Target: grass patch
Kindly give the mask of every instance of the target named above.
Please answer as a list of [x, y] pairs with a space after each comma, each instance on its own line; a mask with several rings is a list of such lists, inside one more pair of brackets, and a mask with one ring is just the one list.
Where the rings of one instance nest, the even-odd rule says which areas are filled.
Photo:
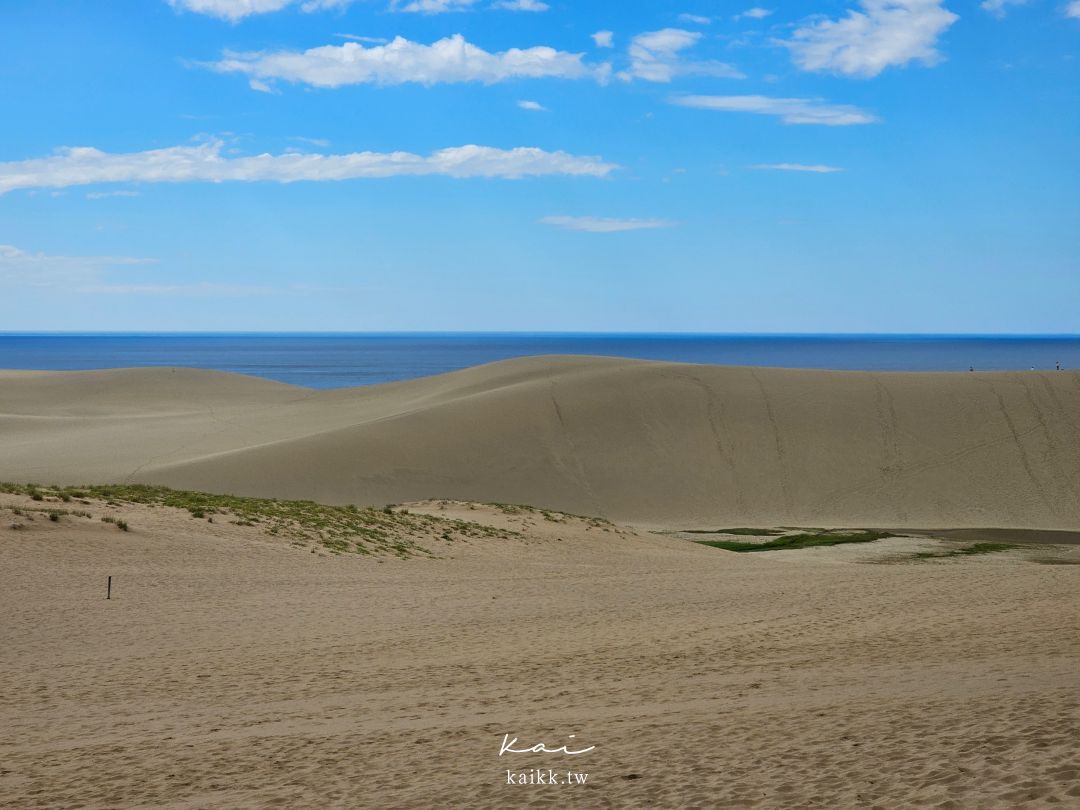
[[853, 532], [838, 532], [804, 533], [780, 537], [761, 543], [751, 543], [738, 541], [710, 540], [693, 541], [699, 544], [736, 552], [756, 552], [799, 549], [870, 542], [892, 536], [890, 533], [867, 530]]
[[973, 556], [1004, 552], [1018, 548], [1018, 546], [1011, 544], [984, 542], [957, 549], [952, 549], [941, 552], [919, 552], [913, 555], [914, 559], [945, 559], [958, 557]]
[[545, 509], [523, 504], [509, 504], [497, 502], [487, 502], [483, 505], [495, 508], [506, 515], [528, 515], [539, 516], [548, 522], [565, 523], [574, 520], [585, 522], [590, 528], [606, 528], [615, 526], [612, 522], [603, 518], [579, 515], [562, 511]]
[[[234, 525], [249, 526], [259, 524], [267, 534], [282, 537], [298, 545], [322, 547], [334, 553], [389, 554], [403, 558], [431, 555], [419, 542], [435, 538], [450, 541], [484, 537], [506, 539], [523, 536], [520, 532], [492, 527], [468, 521], [411, 513], [403, 509], [380, 509], [325, 505], [313, 502], [255, 498], [187, 491], [147, 485], [105, 485], [73, 487], [43, 487], [39, 485], [0, 483], [0, 492], [33, 497], [62, 499], [65, 494], [72, 498], [99, 500], [114, 508], [128, 503], [185, 510], [195, 517], [228, 516]], [[128, 532], [127, 522], [106, 515], [100, 519]]]
[[21, 508], [13, 507], [11, 510], [13, 515], [26, 517], [33, 520], [33, 513], [37, 513], [46, 517], [53, 522], [58, 522], [62, 516], [71, 516], [88, 518], [92, 517], [91, 513], [80, 510], [73, 510], [54, 508], [33, 507]]
[[750, 536], [776, 536], [785, 533], [781, 530], [771, 529], [758, 529], [752, 528], [741, 527], [737, 528], [717, 529], [698, 529], [684, 530], [684, 533], [691, 534], [720, 534]]

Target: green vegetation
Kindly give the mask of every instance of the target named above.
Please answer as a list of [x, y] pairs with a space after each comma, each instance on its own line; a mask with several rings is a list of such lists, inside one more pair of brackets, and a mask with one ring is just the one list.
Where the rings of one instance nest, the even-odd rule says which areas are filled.
[[684, 530], [684, 533], [693, 534], [720, 534], [750, 536], [776, 536], [785, 533], [781, 530], [773, 529], [764, 529], [740, 527], [741, 528], [713, 529], [709, 530], [701, 529], [694, 529]]
[[914, 559], [943, 559], [967, 556], [976, 556], [1012, 550], [1019, 547], [1011, 544], [984, 542], [957, 549], [952, 549], [941, 552], [919, 552], [914, 555]]
[[[175, 490], [164, 487], [141, 485], [112, 485], [64, 487], [0, 483], [0, 492], [34, 497], [38, 500], [62, 501], [64, 497], [104, 501], [107, 506], [118, 507], [129, 504], [182, 509], [197, 517], [228, 516], [233, 524], [243, 526], [261, 525], [268, 534], [282, 537], [299, 546], [320, 546], [336, 553], [389, 554], [404, 558], [417, 555], [431, 556], [418, 542], [435, 536], [447, 541], [485, 537], [508, 539], [522, 534], [468, 521], [411, 513], [404, 509], [380, 509], [325, 505], [313, 502], [255, 498]], [[128, 523], [111, 516], [104, 516], [101, 521], [116, 524], [121, 530], [129, 531]]]
[[488, 502], [483, 505], [492, 507], [507, 515], [539, 515], [546, 521], [558, 523], [566, 523], [572, 520], [584, 521], [591, 528], [609, 528], [614, 526], [610, 521], [603, 518], [586, 516], [535, 507], [523, 504], [510, 504], [495, 502]]
[[737, 541], [712, 540], [694, 541], [699, 544], [736, 552], [756, 552], [798, 549], [856, 543], [870, 542], [892, 536], [890, 533], [868, 530], [861, 531], [809, 533], [804, 533], [780, 537], [761, 543], [753, 543]]
[[[13, 515], [26, 517], [33, 521], [33, 514], [36, 513], [46, 516], [50, 521], [58, 522], [61, 516], [70, 516], [88, 518], [93, 516], [87, 511], [38, 507], [40, 508], [30, 507], [20, 508], [12, 506], [11, 511]], [[45, 500], [43, 496], [41, 500]]]

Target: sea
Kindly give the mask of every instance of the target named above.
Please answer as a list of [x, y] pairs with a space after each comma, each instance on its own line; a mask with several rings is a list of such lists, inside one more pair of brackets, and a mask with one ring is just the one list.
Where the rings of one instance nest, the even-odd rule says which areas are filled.
[[516, 357], [542, 355], [596, 355], [709, 364], [850, 370], [906, 371], [1029, 370], [1080, 369], [1080, 335], [1055, 336], [925, 335], [813, 335], [488, 333], [271, 334], [267, 333], [126, 333], [120, 334], [0, 333], [0, 369], [78, 370], [144, 366], [186, 366], [236, 372], [319, 389], [361, 386], [421, 377]]

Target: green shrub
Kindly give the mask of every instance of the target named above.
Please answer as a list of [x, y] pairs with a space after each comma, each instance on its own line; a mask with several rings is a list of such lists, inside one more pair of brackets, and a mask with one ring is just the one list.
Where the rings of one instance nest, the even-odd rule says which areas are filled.
[[804, 533], [780, 537], [761, 543], [716, 540], [704, 541], [695, 541], [699, 544], [736, 552], [758, 552], [796, 549], [856, 543], [870, 542], [892, 536], [886, 532], [865, 530], [859, 531], [812, 533]]

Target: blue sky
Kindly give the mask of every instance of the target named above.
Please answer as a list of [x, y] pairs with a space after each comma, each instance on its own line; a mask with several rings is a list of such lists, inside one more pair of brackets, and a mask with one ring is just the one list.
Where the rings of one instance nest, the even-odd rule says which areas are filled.
[[713, 0], [578, 3], [548, 0], [11, 0], [0, 7], [0, 288], [0, 330], [472, 330], [774, 332], [1080, 333], [1080, 0], [824, 0], [778, 4]]

